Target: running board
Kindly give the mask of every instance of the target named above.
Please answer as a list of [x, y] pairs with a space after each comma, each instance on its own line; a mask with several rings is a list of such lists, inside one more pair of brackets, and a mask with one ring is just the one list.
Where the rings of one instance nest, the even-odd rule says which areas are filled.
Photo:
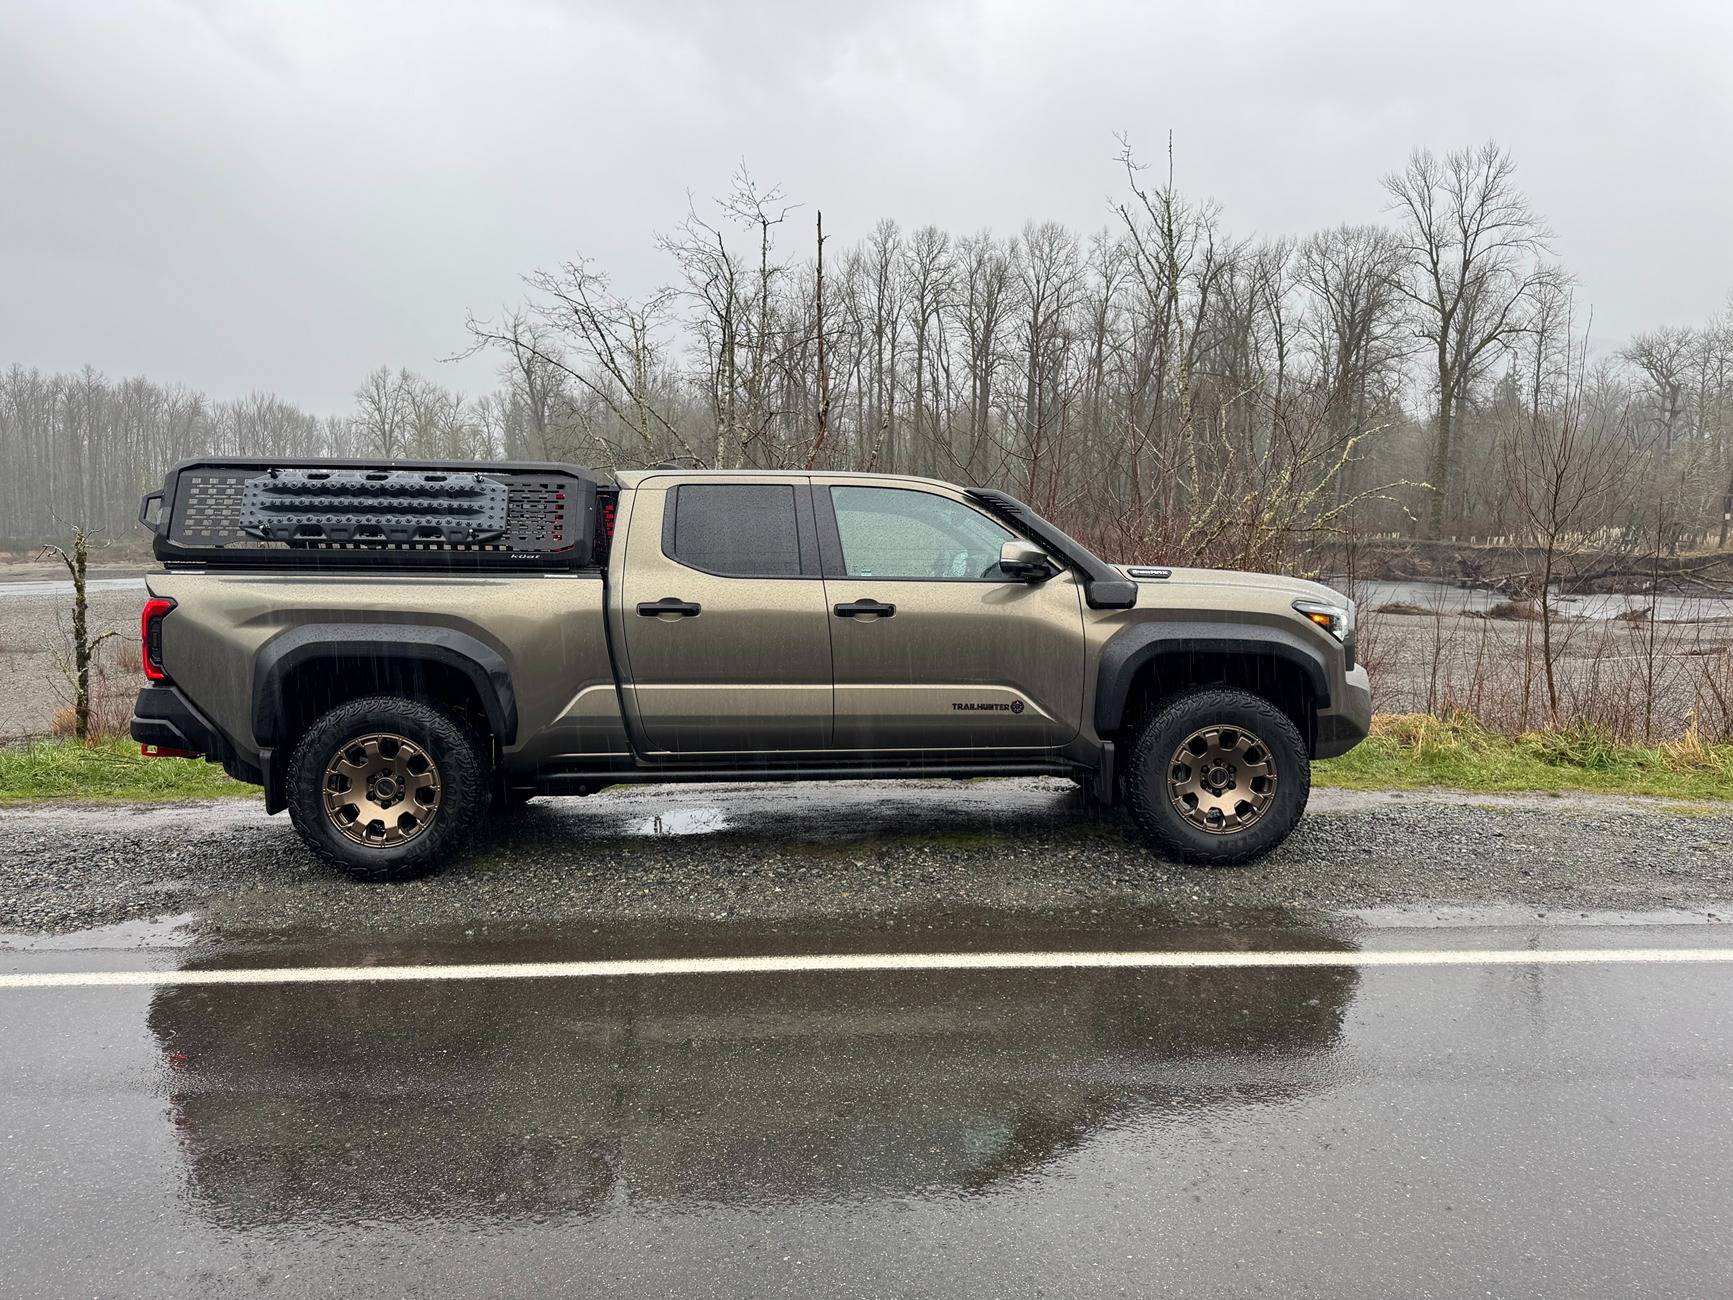
[[1061, 760], [1034, 763], [836, 766], [802, 768], [738, 766], [726, 768], [676, 768], [644, 767], [568, 770], [544, 773], [535, 780], [536, 789], [546, 794], [585, 793], [605, 785], [680, 783], [862, 780], [1053, 776], [1073, 778], [1090, 776], [1090, 770]]

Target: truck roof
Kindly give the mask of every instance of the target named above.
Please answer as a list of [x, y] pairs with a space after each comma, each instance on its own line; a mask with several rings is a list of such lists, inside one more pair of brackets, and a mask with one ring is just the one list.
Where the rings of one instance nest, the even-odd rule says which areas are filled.
[[613, 476], [621, 489], [632, 489], [653, 478], [670, 475], [691, 476], [742, 477], [760, 480], [798, 482], [817, 476], [827, 478], [854, 478], [876, 480], [888, 480], [956, 489], [959, 485], [939, 479], [877, 471], [852, 471], [821, 469], [803, 470], [768, 470], [749, 468], [730, 469], [662, 467], [651, 469], [613, 471]]

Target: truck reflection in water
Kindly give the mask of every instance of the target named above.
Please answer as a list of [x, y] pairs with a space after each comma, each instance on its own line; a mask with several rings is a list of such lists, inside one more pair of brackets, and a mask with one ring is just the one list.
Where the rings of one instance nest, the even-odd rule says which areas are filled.
[[[148, 1021], [165, 1052], [167, 1087], [193, 1207], [215, 1225], [238, 1228], [457, 1220], [499, 1223], [585, 1217], [608, 1211], [986, 1196], [1111, 1150], [1117, 1129], [1226, 1122], [1237, 1109], [1276, 1106], [1330, 1086], [1333, 1054], [1357, 978], [1352, 969], [948, 972], [163, 988]], [[1344, 948], [1340, 942], [1290, 932], [1288, 946]]]

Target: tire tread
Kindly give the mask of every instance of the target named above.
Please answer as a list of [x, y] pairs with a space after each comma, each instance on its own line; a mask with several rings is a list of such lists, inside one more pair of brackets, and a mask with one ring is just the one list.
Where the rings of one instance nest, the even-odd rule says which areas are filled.
[[[347, 701], [315, 719], [292, 750], [286, 783], [290, 817], [303, 841], [315, 855], [361, 883], [391, 883], [421, 877], [443, 865], [469, 845], [491, 800], [487, 755], [480, 738], [459, 719], [424, 701], [376, 694]], [[440, 774], [442, 797], [439, 813], [429, 828], [397, 850], [366, 849], [343, 838], [329, 825], [322, 799], [323, 772], [330, 753], [344, 740], [374, 730], [399, 730], [420, 743], [431, 741]]]
[[[1224, 686], [1184, 691], [1157, 704], [1137, 728], [1125, 777], [1125, 802], [1141, 834], [1163, 855], [1197, 866], [1220, 867], [1240, 865], [1266, 855], [1285, 840], [1304, 812], [1310, 789], [1310, 763], [1305, 744], [1292, 720], [1273, 703], [1253, 693]], [[1170, 802], [1167, 790], [1169, 760], [1182, 735], [1236, 714], [1256, 716], [1255, 733], [1279, 756], [1277, 803], [1243, 833], [1215, 836], [1191, 829]]]

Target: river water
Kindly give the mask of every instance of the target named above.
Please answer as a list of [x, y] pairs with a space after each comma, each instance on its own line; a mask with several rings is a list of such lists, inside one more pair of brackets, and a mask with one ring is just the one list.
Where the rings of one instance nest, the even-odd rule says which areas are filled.
[[[1553, 607], [1564, 614], [1596, 619], [1610, 619], [1633, 610], [1654, 607], [1654, 617], [1664, 621], [1699, 621], [1733, 619], [1733, 593], [1697, 596], [1630, 594], [1554, 595]], [[1448, 613], [1483, 612], [1509, 598], [1503, 593], [1485, 588], [1461, 588], [1441, 583], [1421, 581], [1369, 581], [1358, 584], [1353, 595], [1361, 606], [1374, 609], [1381, 605], [1400, 603]], [[1340, 579], [1331, 584], [1342, 590]]]

